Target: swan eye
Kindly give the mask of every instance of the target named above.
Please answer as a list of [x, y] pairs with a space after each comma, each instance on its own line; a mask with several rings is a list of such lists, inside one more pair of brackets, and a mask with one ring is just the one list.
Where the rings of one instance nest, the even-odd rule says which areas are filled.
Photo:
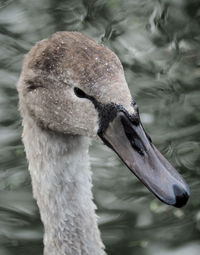
[[87, 96], [84, 91], [83, 91], [80, 89], [76, 87], [75, 86], [74, 91], [75, 95], [80, 98], [87, 98]]
[[27, 89], [28, 91], [32, 91], [38, 89], [36, 88], [40, 88], [43, 87], [41, 82], [40, 81], [28, 80], [26, 81]]

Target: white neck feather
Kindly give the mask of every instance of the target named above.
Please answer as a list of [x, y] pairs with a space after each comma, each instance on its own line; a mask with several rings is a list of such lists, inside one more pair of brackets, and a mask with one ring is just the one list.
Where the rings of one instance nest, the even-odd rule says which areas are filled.
[[92, 189], [91, 174], [88, 158], [89, 139], [81, 136], [68, 136], [60, 135], [41, 130], [30, 117], [26, 116], [23, 121], [24, 128], [23, 135], [23, 140], [29, 165], [29, 169], [31, 176], [34, 196], [37, 201], [45, 231], [44, 242], [45, 247], [44, 252], [45, 255], [101, 255], [105, 254], [101, 240], [97, 224], [97, 220], [95, 212], [95, 205], [92, 200], [92, 196], [91, 187]]

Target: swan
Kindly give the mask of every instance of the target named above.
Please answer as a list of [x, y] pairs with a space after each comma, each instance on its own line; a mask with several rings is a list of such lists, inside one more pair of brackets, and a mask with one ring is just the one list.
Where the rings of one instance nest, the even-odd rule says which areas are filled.
[[91, 139], [101, 142], [115, 151], [128, 168], [136, 175], [157, 198], [167, 204], [180, 207], [186, 204], [190, 192], [188, 186], [184, 180], [173, 167], [155, 147], [141, 124], [137, 104], [132, 98], [124, 76], [123, 68], [118, 58], [112, 51], [79, 32], [57, 32], [50, 37], [37, 43], [25, 57], [21, 73], [17, 85], [19, 96], [19, 106], [22, 118], [23, 131], [22, 138], [24, 144], [32, 182], [33, 195], [37, 202], [44, 227], [44, 255], [104, 255], [105, 251], [97, 224], [96, 207], [93, 201], [91, 174], [88, 155], [88, 149]]

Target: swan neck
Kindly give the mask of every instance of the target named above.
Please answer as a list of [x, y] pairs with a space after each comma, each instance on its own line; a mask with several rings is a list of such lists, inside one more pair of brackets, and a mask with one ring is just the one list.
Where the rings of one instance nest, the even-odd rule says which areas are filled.
[[38, 205], [45, 232], [44, 239], [44, 255], [101, 255], [105, 254], [103, 245], [99, 233], [95, 211], [96, 208], [93, 199], [91, 190], [92, 186], [88, 155], [89, 139], [84, 137], [79, 136], [63, 135], [45, 131], [38, 127], [30, 117], [23, 119], [23, 140], [29, 165], [29, 169], [32, 181], [33, 193]]

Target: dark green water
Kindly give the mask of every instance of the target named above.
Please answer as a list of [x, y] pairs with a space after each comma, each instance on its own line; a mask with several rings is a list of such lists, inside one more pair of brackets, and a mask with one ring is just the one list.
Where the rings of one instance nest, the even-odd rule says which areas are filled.
[[167, 206], [158, 201], [147, 190], [123, 165], [116, 155], [102, 145], [93, 144], [90, 151], [93, 174], [95, 200], [98, 206], [99, 224], [108, 255], [198, 255], [200, 250], [200, 1], [166, 0], [123, 0], [69, 0], [43, 0], [39, 1], [31, 0], [0, 0], [0, 7], [0, 255], [37, 255], [42, 254], [42, 240], [43, 230], [36, 204], [32, 197], [30, 179], [23, 147], [20, 139], [21, 129], [20, 119], [17, 107], [17, 94], [15, 86], [20, 72], [23, 57], [36, 42], [60, 30], [75, 30], [80, 31], [103, 43], [116, 52], [122, 62], [130, 89], [140, 108], [141, 117], [145, 127], [159, 149], [173, 164], [186, 179], [191, 189], [191, 197], [187, 206], [181, 210]]

